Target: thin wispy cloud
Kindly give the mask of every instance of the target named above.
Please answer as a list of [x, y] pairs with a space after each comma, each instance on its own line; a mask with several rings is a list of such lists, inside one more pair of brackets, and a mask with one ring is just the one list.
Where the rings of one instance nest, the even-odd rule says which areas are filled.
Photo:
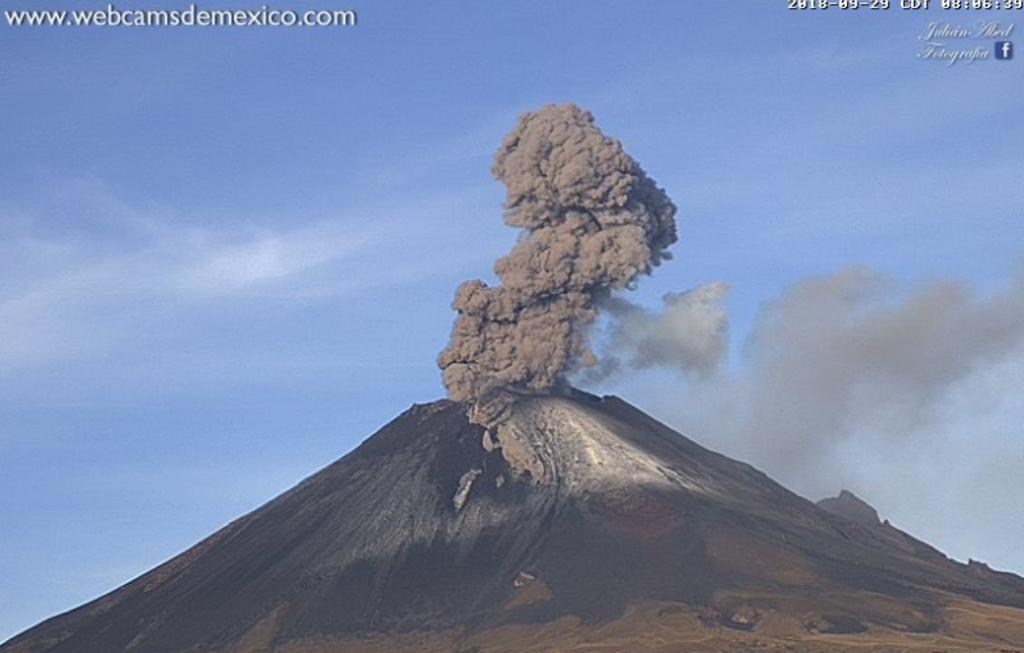
[[284, 281], [306, 273], [318, 267], [353, 256], [384, 239], [382, 234], [372, 235], [367, 229], [352, 228], [333, 228], [328, 225], [320, 224], [288, 232], [257, 235], [239, 242], [209, 246], [189, 259], [174, 279], [181, 293], [196, 292], [214, 294], [229, 294], [272, 282]]
[[[81, 189], [82, 220], [71, 229], [56, 230], [44, 218], [10, 208], [11, 219], [3, 219], [0, 270], [7, 282], [0, 288], [0, 373], [69, 361], [108, 353], [129, 342], [153, 341], [189, 322], [246, 308], [278, 311], [311, 303], [336, 301], [345, 296], [419, 281], [465, 262], [466, 255], [438, 258], [430, 252], [432, 226], [458, 208], [458, 200], [442, 204], [425, 202], [414, 208], [392, 207], [399, 214], [418, 211], [415, 228], [384, 215], [355, 208], [332, 218], [299, 219], [277, 228], [231, 220], [207, 221], [209, 226], [195, 227], [170, 215], [131, 209], [92, 185]], [[395, 265], [381, 265], [384, 255], [397, 261]], [[103, 209], [111, 211], [97, 221], [92, 216]]]

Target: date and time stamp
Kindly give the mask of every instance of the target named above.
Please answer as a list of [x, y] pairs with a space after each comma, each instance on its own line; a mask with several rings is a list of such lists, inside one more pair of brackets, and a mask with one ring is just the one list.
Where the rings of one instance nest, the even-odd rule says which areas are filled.
[[[918, 48], [916, 55], [918, 59], [943, 63], [950, 66], [962, 63], [969, 64], [986, 61], [1013, 61], [1015, 52], [1012, 38], [1015, 27], [1013, 19], [1024, 16], [1024, 0], [785, 0], [787, 10], [797, 12], [822, 12], [829, 10], [836, 12], [921, 12], [938, 9], [942, 11], [941, 18], [934, 18], [928, 22], [917, 36]], [[968, 11], [975, 12], [971, 21], [964, 21]]]
[[833, 9], [843, 11], [853, 10], [884, 11], [892, 10], [915, 11], [927, 10], [936, 7], [948, 11], [972, 10], [983, 11], [1024, 11], [1024, 0], [786, 0], [788, 10], [795, 11]]

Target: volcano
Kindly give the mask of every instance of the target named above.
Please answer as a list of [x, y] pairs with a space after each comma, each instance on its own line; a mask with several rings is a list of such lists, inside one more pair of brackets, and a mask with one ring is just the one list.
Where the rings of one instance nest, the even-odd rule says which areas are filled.
[[444, 400], [410, 408], [346, 456], [169, 561], [99, 599], [44, 622], [0, 646], [1, 653], [232, 653], [616, 651], [643, 652], [761, 650], [795, 651], [968, 650], [1024, 650], [1024, 579], [977, 563], [961, 564], [885, 522], [850, 518], [801, 498], [750, 466], [705, 449], [618, 398], [567, 391], [560, 395], [515, 396], [504, 392], [487, 402], [461, 403]]

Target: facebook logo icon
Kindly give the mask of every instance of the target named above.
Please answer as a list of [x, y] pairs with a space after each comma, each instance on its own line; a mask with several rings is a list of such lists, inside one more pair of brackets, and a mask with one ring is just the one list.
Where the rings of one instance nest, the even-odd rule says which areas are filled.
[[1008, 41], [1004, 41], [1000, 42], [995, 42], [995, 59], [1008, 60], [1013, 58], [1013, 43]]

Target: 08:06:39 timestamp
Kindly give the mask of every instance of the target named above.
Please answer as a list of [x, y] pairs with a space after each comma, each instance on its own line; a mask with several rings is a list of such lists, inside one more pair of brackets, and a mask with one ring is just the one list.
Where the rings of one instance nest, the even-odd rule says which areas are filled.
[[1024, 0], [941, 0], [941, 5], [944, 10], [966, 10], [970, 9], [977, 10], [1024, 10]]

